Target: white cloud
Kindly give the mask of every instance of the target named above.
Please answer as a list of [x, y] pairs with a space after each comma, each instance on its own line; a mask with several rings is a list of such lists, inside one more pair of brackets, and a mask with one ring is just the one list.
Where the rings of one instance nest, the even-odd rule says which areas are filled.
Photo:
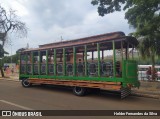
[[[38, 45], [58, 41], [60, 41], [61, 37], [62, 36], [64, 40], [69, 40], [87, 36], [100, 34], [109, 32], [122, 31], [126, 33], [127, 34], [133, 31], [129, 29], [129, 26], [127, 22], [124, 18], [124, 12], [119, 12], [107, 15], [103, 17], [98, 16], [97, 10], [97, 6], [94, 6], [90, 4], [91, 0], [78, 0], [80, 1], [72, 0], [11, 0], [4, 0], [0, 0], [0, 3], [8, 9], [10, 7], [16, 10], [22, 21], [24, 21], [29, 29], [28, 33], [28, 37], [23, 39], [18, 39], [12, 38], [13, 44], [13, 52], [14, 52], [18, 49], [24, 47], [26, 47], [27, 43], [29, 43], [30, 47], [38, 47]], [[10, 48], [6, 48], [10, 53]]]
[[23, 16], [28, 15], [29, 14], [27, 8], [26, 10], [25, 6], [22, 5], [22, 4], [15, 0], [12, 0], [12, 3], [11, 0], [4, 0], [6, 1], [2, 0], [4, 1], [0, 0], [1, 5], [7, 9], [11, 9], [15, 10], [17, 15], [22, 17]]
[[21, 5], [19, 2], [15, 1], [14, 0], [11, 4], [11, 7], [12, 9], [17, 11], [17, 15], [21, 16], [22, 17], [29, 14], [27, 8], [26, 10], [25, 6]]

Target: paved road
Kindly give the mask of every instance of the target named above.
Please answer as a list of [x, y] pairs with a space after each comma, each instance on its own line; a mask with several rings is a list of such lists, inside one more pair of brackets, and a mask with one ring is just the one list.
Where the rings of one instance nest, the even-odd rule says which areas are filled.
[[122, 110], [120, 109], [127, 110], [160, 110], [160, 100], [148, 98], [136, 97], [131, 96], [125, 99], [121, 100], [119, 96], [116, 96], [104, 93], [96, 94], [91, 94], [84, 97], [78, 97], [72, 94], [72, 90], [68, 89], [68, 88], [48, 86], [36, 86], [29, 88], [23, 88], [20, 83], [20, 82], [5, 80], [1, 79], [0, 82], [0, 110], [4, 110], [19, 109], [29, 110], [27, 109], [40, 110], [90, 110]]

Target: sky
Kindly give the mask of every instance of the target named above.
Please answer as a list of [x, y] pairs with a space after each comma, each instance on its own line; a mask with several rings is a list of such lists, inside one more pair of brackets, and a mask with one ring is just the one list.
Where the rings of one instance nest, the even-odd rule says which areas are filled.
[[133, 31], [134, 30], [129, 27], [129, 25], [125, 19], [124, 20], [125, 13], [124, 11], [112, 13], [107, 15], [103, 17], [99, 16], [97, 10], [97, 6], [93, 6], [91, 3], [91, 0], [0, 0], [0, 4], [6, 9], [10, 9], [16, 10], [16, 13], [21, 21], [25, 22], [28, 29], [28, 32], [27, 37], [19, 38], [15, 37], [14, 34], [10, 35], [9, 40], [7, 40], [12, 42], [7, 42], [5, 46], [5, 50], [9, 52], [11, 56], [11, 54], [15, 54], [16, 50], [20, 48], [25, 48], [29, 43], [29, 48], [37, 48], [38, 46], [39, 45], [61, 41], [61, 36], [63, 40], [62, 41], [75, 39], [89, 36], [101, 34], [118, 31], [122, 31], [127, 35]]

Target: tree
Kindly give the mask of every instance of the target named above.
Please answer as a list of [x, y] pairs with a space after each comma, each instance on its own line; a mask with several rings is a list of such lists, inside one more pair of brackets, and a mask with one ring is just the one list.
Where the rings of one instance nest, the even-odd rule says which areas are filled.
[[[125, 19], [127, 19], [129, 24], [134, 28], [137, 30], [133, 33], [132, 34], [136, 37], [137, 37], [139, 41], [139, 45], [138, 47], [141, 54], [143, 58], [149, 57], [151, 59], [152, 63], [152, 67], [154, 70], [155, 60], [155, 56], [160, 56], [160, 47], [159, 49], [160, 43], [160, 0], [92, 0], [91, 4], [92, 3], [94, 5], [98, 5], [98, 12], [100, 16], [103, 16], [107, 14], [112, 13], [116, 11], [126, 10], [125, 17]], [[155, 78], [153, 72], [152, 73], [152, 79], [154, 79]]]
[[17, 53], [11, 56], [5, 56], [4, 56], [2, 60], [2, 63], [10, 63], [11, 62], [11, 58], [12, 56], [12, 63], [14, 63], [18, 64], [19, 58], [19, 54]]
[[[27, 28], [24, 22], [20, 21], [18, 17], [15, 13], [15, 11], [11, 9], [9, 11], [5, 10], [0, 4], [0, 34], [1, 48], [0, 50], [3, 50], [4, 46], [5, 43], [7, 39], [7, 35], [10, 33], [15, 33], [19, 35], [19, 37], [24, 36], [28, 35], [27, 34]], [[1, 65], [0, 69], [2, 73], [1, 72], [2, 76], [3, 77], [4, 77], [4, 73], [3, 72], [2, 67]], [[1, 56], [0, 57], [1, 58], [3, 57], [5, 52], [2, 52]]]
[[136, 29], [136, 32], [133, 34], [136, 35], [138, 37], [146, 35], [151, 34], [157, 37], [157, 33], [158, 35], [160, 32], [160, 0], [123, 0], [92, 0], [91, 4], [92, 3], [94, 5], [98, 5], [98, 12], [100, 16], [103, 16], [107, 14], [112, 13], [116, 11], [126, 10], [125, 17], [128, 21], [129, 24]]
[[17, 50], [16, 53], [17, 55], [20, 51], [21, 52], [27, 49], [25, 48], [21, 48]]
[[9, 54], [9, 53], [5, 51], [2, 45], [0, 43], [0, 58], [4, 57], [4, 54]]

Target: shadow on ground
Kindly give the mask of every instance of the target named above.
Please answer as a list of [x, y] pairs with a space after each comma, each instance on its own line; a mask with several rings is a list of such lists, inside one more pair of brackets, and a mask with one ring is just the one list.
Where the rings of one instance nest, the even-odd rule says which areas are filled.
[[[110, 100], [121, 100], [120, 92], [114, 91], [108, 91], [96, 89], [90, 89], [86, 92], [88, 93], [84, 96], [82, 97], [86, 97], [101, 98], [106, 98]], [[43, 84], [44, 85], [35, 85], [31, 87], [34, 88], [39, 89], [50, 91], [55, 91], [60, 93], [64, 92], [62, 93], [68, 93], [69, 95], [72, 94], [72, 87], [64, 86], [51, 85], [47, 85]], [[125, 100], [127, 99], [128, 100], [127, 98], [132, 101], [136, 99], [136, 98], [132, 96], [127, 96], [129, 97], [122, 99]]]

